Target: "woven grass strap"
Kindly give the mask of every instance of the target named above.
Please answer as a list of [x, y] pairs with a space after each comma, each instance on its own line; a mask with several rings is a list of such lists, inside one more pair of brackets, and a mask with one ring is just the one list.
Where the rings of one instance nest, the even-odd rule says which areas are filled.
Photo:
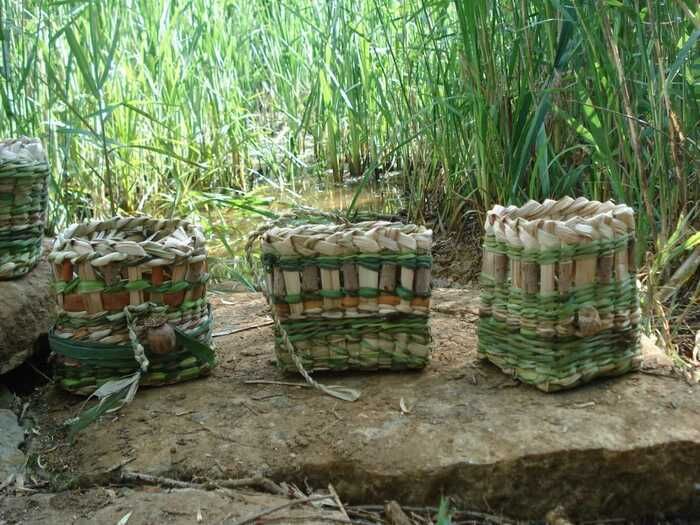
[[[126, 320], [130, 343], [133, 353], [134, 360], [138, 363], [139, 367], [134, 373], [120, 378], [111, 380], [102, 385], [89, 396], [86, 402], [93, 397], [100, 399], [98, 404], [75, 417], [65, 422], [72, 434], [84, 429], [101, 416], [108, 413], [116, 412], [133, 400], [138, 389], [142, 376], [148, 372], [149, 361], [145, 354], [145, 350], [138, 336], [136, 325], [137, 321], [152, 315], [161, 315], [166, 311], [167, 307], [148, 302], [133, 306], [128, 306], [123, 309]], [[214, 359], [213, 351], [206, 345], [175, 327], [178, 343], [184, 346], [191, 352], [204, 361], [213, 363]]]
[[318, 390], [328, 395], [344, 401], [354, 402], [360, 398], [361, 393], [355, 389], [334, 385], [323, 385], [312, 378], [303, 365], [294, 346], [290, 340], [287, 332], [279, 321], [275, 321], [286, 348], [290, 355], [298, 371], [304, 378], [309, 385]]

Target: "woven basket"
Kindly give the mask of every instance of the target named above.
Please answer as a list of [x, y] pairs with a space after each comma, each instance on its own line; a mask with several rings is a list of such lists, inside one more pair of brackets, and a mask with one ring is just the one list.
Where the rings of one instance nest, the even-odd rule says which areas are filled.
[[[78, 224], [67, 229], [57, 238], [49, 257], [54, 269], [56, 296], [61, 311], [50, 337], [51, 348], [56, 358], [55, 372], [61, 386], [67, 390], [80, 393], [89, 393], [106, 382], [133, 373], [140, 368], [145, 372], [140, 378], [141, 385], [160, 385], [178, 382], [208, 374], [214, 363], [210, 348], [212, 319], [211, 309], [206, 299], [206, 253], [202, 233], [187, 222], [176, 220], [158, 220], [147, 217], [115, 218], [106, 221]], [[155, 351], [152, 339], [165, 324], [175, 329], [176, 344]], [[144, 347], [147, 367], [138, 354]]]
[[16, 278], [29, 272], [38, 262], [42, 249], [42, 241], [47, 201], [47, 187], [49, 168], [46, 157], [40, 142], [36, 139], [22, 138], [10, 140], [0, 141], [0, 279]]
[[267, 295], [277, 322], [276, 351], [278, 364], [285, 372], [298, 369], [286, 343], [286, 337], [295, 348], [305, 370], [392, 369], [423, 368], [429, 360], [430, 338], [428, 323], [430, 297], [432, 232], [422, 227], [382, 221], [370, 221], [353, 224], [307, 224], [291, 227], [274, 227], [262, 235], [263, 264], [265, 268]]
[[576, 386], [600, 376], [617, 375], [638, 368], [638, 326], [640, 319], [634, 265], [635, 228], [633, 210], [627, 206], [567, 197], [557, 201], [547, 200], [541, 204], [531, 200], [521, 208], [496, 206], [486, 215], [479, 334], [479, 352], [504, 371], [545, 391], [553, 391]]

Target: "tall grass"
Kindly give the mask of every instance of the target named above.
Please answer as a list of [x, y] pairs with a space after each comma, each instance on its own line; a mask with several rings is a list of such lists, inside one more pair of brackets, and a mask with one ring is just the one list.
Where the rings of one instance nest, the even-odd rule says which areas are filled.
[[33, 134], [46, 139], [54, 168], [52, 224], [60, 224], [79, 217], [142, 210], [159, 214], [210, 213], [211, 209], [241, 205], [241, 194], [261, 181], [294, 189], [303, 180], [369, 180], [389, 172], [405, 194], [408, 211], [413, 218], [435, 220], [438, 228], [459, 231], [471, 211], [482, 213], [492, 205], [573, 194], [629, 202], [639, 211], [640, 249], [665, 242], [680, 219], [700, 198], [698, 128], [700, 117], [700, 10], [693, 0], [522, 1], [358, 0], [209, 1], [205, 0], [0, 0], [0, 98], [0, 135]]

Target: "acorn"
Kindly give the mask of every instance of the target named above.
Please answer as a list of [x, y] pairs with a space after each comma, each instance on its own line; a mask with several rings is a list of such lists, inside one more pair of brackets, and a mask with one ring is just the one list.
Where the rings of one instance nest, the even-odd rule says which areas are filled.
[[176, 336], [173, 328], [164, 317], [152, 317], [145, 322], [145, 326], [147, 330], [147, 339], [149, 347], [151, 353], [156, 354], [167, 354], [175, 350], [176, 346]]

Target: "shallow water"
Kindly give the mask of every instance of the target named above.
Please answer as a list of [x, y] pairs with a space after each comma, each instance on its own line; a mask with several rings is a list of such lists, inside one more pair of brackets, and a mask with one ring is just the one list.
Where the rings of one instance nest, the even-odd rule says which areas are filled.
[[[212, 273], [216, 280], [238, 277], [238, 273], [249, 274], [242, 261], [248, 235], [269, 219], [261, 214], [233, 208], [217, 217], [211, 217], [214, 228], [213, 237], [207, 246], [212, 260]], [[269, 184], [259, 185], [251, 192], [252, 196], [270, 201], [267, 206], [259, 206], [262, 210], [279, 214], [284, 213], [298, 206], [310, 207], [321, 211], [346, 211], [352, 203], [359, 185], [355, 183], [343, 185], [326, 185], [307, 181], [297, 182], [292, 186], [280, 187]], [[400, 191], [388, 181], [381, 183], [366, 184], [358, 196], [355, 205], [356, 210], [380, 213], [393, 213], [402, 208], [402, 201]]]

